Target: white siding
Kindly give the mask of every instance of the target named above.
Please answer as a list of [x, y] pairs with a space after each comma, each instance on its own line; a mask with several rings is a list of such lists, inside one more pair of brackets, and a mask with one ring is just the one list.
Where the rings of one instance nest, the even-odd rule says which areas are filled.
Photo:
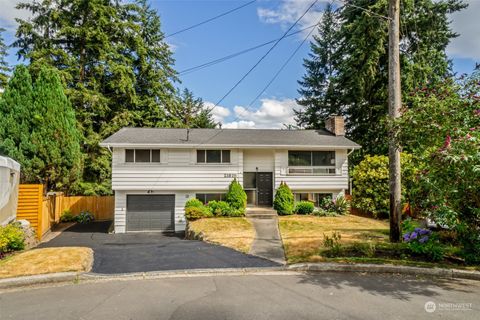
[[231, 150], [231, 163], [227, 164], [197, 164], [195, 150], [185, 149], [161, 149], [161, 159], [167, 158], [167, 161], [162, 163], [124, 163], [124, 149], [115, 149], [113, 153], [112, 182], [112, 186], [113, 190], [150, 190], [177, 191], [181, 190], [185, 191], [192, 190], [226, 190], [233, 176], [237, 176], [242, 183], [242, 152], [237, 150]]
[[282, 181], [286, 182], [293, 191], [300, 190], [306, 191], [310, 190], [315, 191], [327, 190], [329, 191], [336, 190], [336, 194], [342, 190], [348, 189], [348, 163], [347, 150], [336, 150], [336, 166], [337, 174], [333, 175], [325, 175], [307, 176], [301, 175], [297, 176], [293, 175], [287, 175], [288, 161], [288, 150], [276, 150], [275, 155], [275, 190], [279, 186]]
[[243, 150], [243, 172], [255, 172], [258, 167], [258, 172], [274, 172], [274, 150], [251, 149], [249, 150]]

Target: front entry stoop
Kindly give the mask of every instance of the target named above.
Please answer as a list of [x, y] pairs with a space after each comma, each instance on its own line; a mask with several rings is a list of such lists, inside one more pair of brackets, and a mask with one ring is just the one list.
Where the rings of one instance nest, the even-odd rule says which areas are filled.
[[265, 258], [283, 265], [286, 263], [284, 250], [278, 227], [278, 216], [275, 210], [268, 208], [248, 208], [246, 214], [247, 218], [251, 221], [254, 226], [256, 234], [252, 247], [249, 253], [261, 257]]
[[248, 218], [269, 219], [276, 218], [278, 217], [277, 213], [273, 208], [265, 207], [250, 207], [246, 209], [246, 217]]

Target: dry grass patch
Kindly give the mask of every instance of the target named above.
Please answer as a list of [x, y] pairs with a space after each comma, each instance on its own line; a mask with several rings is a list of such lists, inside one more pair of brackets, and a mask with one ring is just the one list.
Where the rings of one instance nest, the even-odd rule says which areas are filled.
[[288, 262], [291, 263], [303, 261], [314, 262], [323, 260], [319, 253], [323, 246], [324, 234], [330, 235], [334, 232], [341, 233], [341, 243], [364, 242], [374, 242], [372, 243], [384, 242], [388, 240], [388, 230], [389, 226], [387, 222], [368, 218], [351, 215], [332, 217], [300, 216], [297, 215], [293, 216], [279, 217], [279, 226], [285, 249]]
[[210, 242], [232, 248], [241, 252], [248, 253], [254, 240], [255, 235], [254, 226], [246, 218], [240, 217], [236, 218], [215, 218], [201, 219], [189, 222], [189, 229], [198, 234], [203, 233], [203, 240]]
[[51, 248], [35, 249], [18, 253], [8, 257], [4, 260], [0, 262], [0, 278], [5, 278], [22, 276], [43, 274], [61, 272], [77, 272], [90, 271], [93, 261], [93, 252], [91, 248], [77, 247], [61, 247], [57, 248]]

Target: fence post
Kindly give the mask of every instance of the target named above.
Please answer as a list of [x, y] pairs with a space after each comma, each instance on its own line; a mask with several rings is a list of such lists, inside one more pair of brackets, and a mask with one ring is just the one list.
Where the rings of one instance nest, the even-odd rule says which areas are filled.
[[38, 241], [41, 241], [42, 235], [43, 213], [43, 185], [38, 185], [38, 197], [37, 210], [38, 214], [37, 223], [37, 231], [36, 229]]

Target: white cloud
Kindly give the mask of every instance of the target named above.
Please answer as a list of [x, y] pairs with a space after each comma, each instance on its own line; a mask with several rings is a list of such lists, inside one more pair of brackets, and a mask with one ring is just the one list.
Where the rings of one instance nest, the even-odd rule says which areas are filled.
[[[288, 27], [296, 21], [313, 2], [310, 0], [281, 0], [279, 5], [275, 8], [257, 8], [257, 14], [262, 22], [269, 24], [279, 24], [284, 28]], [[301, 29], [315, 24], [319, 22], [321, 18], [325, 3], [329, 1], [325, 0], [322, 0], [309, 10], [307, 14], [298, 22], [298, 28]], [[311, 30], [305, 30], [301, 36], [302, 38]]]
[[30, 1], [16, 0], [0, 0], [0, 25], [6, 29], [10, 32], [14, 31], [17, 25], [15, 18], [26, 19], [30, 17], [30, 12], [23, 10], [18, 10], [15, 8], [18, 3], [23, 2], [28, 2]]
[[257, 110], [249, 110], [242, 106], [235, 106], [233, 110], [236, 118], [234, 121], [224, 123], [223, 128], [282, 128], [284, 125], [295, 124], [294, 115], [294, 109], [298, 109], [301, 107], [292, 99], [283, 99], [279, 100], [275, 99], [262, 99], [260, 108]]
[[478, 21], [480, 10], [480, 1], [476, 0], [467, 1], [469, 6], [460, 12], [455, 13], [451, 15], [453, 30], [461, 35], [451, 42], [447, 49], [448, 56], [459, 58], [469, 58], [478, 61], [480, 60], [480, 25]]
[[231, 113], [231, 112], [228, 108], [220, 106], [213, 107], [216, 105], [214, 103], [210, 102], [205, 102], [204, 105], [209, 108], [212, 108], [212, 115], [215, 121], [223, 123], [224, 122], [226, 117], [228, 117]]

